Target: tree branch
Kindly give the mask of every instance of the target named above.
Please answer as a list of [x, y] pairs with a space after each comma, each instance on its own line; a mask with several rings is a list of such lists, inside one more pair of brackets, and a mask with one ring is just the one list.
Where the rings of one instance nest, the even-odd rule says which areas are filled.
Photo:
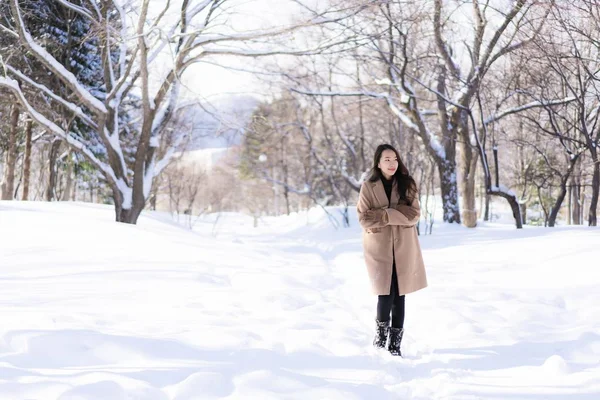
[[11, 3], [11, 8], [13, 12], [13, 17], [19, 32], [19, 39], [33, 54], [41, 62], [61, 80], [66, 86], [70, 88], [81, 102], [97, 113], [106, 114], [107, 110], [103, 103], [99, 100], [91, 95], [78, 81], [76, 77], [63, 66], [42, 47], [35, 42], [25, 27], [22, 17], [19, 5], [19, 0], [13, 0]]
[[26, 99], [17, 82], [11, 79], [0, 77], [0, 87], [4, 87], [10, 90], [15, 96], [19, 102], [31, 117], [36, 122], [50, 132], [62, 138], [70, 145], [81, 152], [100, 170], [107, 180], [111, 181], [116, 185], [118, 181], [111, 167], [98, 159], [86, 145], [75, 138], [77, 137], [68, 133], [33, 108]]

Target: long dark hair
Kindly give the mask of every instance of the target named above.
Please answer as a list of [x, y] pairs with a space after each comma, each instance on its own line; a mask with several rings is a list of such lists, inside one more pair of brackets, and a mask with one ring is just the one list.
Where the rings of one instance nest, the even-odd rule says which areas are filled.
[[400, 199], [411, 203], [416, 195], [417, 191], [416, 182], [409, 173], [398, 152], [394, 147], [388, 144], [382, 144], [377, 147], [374, 156], [373, 165], [369, 173], [368, 181], [375, 182], [383, 178], [383, 175], [378, 166], [383, 152], [386, 150], [391, 150], [395, 152], [398, 162], [398, 168], [393, 176], [397, 183], [398, 194]]

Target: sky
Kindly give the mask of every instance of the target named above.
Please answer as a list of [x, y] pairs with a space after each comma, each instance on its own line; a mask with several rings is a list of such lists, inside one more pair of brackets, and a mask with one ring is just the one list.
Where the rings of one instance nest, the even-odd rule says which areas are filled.
[[[210, 60], [233, 67], [228, 69], [206, 63], [201, 63], [190, 68], [184, 79], [185, 89], [185, 96], [198, 96], [208, 99], [226, 94], [254, 94], [259, 95], [268, 90], [263, 81], [249, 73], [235, 71], [235, 69], [247, 69], [261, 71], [261, 61], [244, 58], [237, 58], [228, 56]], [[229, 9], [233, 11], [228, 19], [228, 25], [237, 31], [243, 31], [290, 24], [297, 20], [305, 11], [291, 0], [233, 0]], [[443, 9], [446, 13], [451, 14], [458, 25], [452, 26], [453, 30], [462, 30], [461, 37], [468, 37], [471, 42], [473, 18], [471, 4], [465, 4], [459, 7], [452, 1]], [[463, 69], [463, 74], [467, 73], [470, 67], [469, 57], [461, 39], [457, 41], [450, 37], [451, 31], [446, 31], [445, 35], [447, 40], [453, 44], [457, 53], [456, 60]], [[488, 19], [488, 25], [486, 33], [486, 43], [490, 38], [501, 19], [493, 9], [488, 9], [486, 15]], [[325, 0], [302, 0], [306, 4], [322, 8], [328, 1]], [[507, 2], [503, 0], [503, 7], [508, 8]], [[353, 64], [350, 71], [354, 71]]]
[[[197, 95], [203, 98], [210, 99], [226, 95], [241, 95], [250, 94], [259, 95], [264, 93], [265, 88], [263, 82], [250, 73], [238, 70], [260, 70], [258, 63], [252, 59], [226, 56], [224, 57], [214, 58], [190, 67], [185, 76], [184, 83], [186, 90], [185, 96], [192, 96]], [[288, 0], [239, 0], [229, 3], [233, 12], [228, 19], [233, 30], [240, 32], [265, 28], [277, 25], [291, 24], [298, 11], [298, 7]], [[208, 63], [208, 62], [214, 62], [232, 67], [229, 69]]]

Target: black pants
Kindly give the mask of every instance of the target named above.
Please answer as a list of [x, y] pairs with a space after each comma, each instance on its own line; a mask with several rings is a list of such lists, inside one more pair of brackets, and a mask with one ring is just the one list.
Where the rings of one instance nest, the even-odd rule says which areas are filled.
[[398, 282], [395, 263], [394, 263], [393, 268], [390, 292], [389, 295], [378, 295], [377, 314], [377, 320], [382, 321], [389, 321], [391, 311], [392, 327], [399, 328], [403, 328], [405, 315], [405, 295], [399, 295], [398, 288]]

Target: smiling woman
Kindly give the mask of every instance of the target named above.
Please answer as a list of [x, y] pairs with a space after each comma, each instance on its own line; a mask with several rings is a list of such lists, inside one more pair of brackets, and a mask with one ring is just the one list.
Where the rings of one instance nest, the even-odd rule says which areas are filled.
[[[427, 287], [427, 280], [416, 228], [420, 215], [420, 209], [416, 184], [401, 160], [395, 148], [387, 144], [382, 144], [376, 149], [369, 179], [361, 187], [357, 209], [360, 224], [363, 228], [363, 244], [365, 260], [373, 291], [378, 297], [376, 325], [376, 333], [373, 343], [375, 347], [382, 348], [387, 347], [391, 354], [401, 356], [400, 346], [404, 331], [405, 295]], [[390, 312], [392, 322], [390, 328]]]

